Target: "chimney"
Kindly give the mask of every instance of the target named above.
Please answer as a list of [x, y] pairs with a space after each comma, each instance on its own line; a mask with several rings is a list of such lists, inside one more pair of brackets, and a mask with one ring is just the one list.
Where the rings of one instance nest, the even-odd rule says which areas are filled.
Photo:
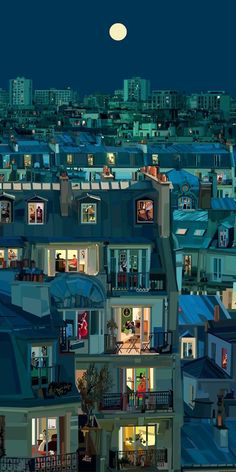
[[217, 174], [213, 169], [210, 173], [209, 171], [209, 182], [213, 183], [212, 184], [212, 197], [215, 198], [217, 197]]
[[220, 393], [216, 396], [218, 397], [217, 406], [217, 412], [216, 425], [214, 428], [214, 437], [215, 441], [218, 446], [219, 447], [227, 450], [228, 448], [228, 430], [224, 423], [225, 414], [224, 399], [224, 392], [223, 394], [221, 390]]
[[220, 309], [219, 305], [215, 305], [214, 308], [214, 320], [215, 322], [219, 322], [220, 318]]
[[199, 202], [198, 204], [199, 208], [204, 210], [209, 209], [211, 208], [211, 204], [212, 188], [212, 183], [204, 182], [200, 181], [199, 186]]
[[69, 183], [68, 176], [62, 175], [60, 178], [60, 202], [61, 216], [68, 216], [69, 204]]

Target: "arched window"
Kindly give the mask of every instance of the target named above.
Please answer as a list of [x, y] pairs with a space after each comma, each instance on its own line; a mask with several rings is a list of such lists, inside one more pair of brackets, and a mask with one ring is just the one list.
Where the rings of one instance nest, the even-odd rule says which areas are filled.
[[188, 210], [192, 209], [192, 197], [182, 196], [178, 198], [178, 209], [181, 210]]

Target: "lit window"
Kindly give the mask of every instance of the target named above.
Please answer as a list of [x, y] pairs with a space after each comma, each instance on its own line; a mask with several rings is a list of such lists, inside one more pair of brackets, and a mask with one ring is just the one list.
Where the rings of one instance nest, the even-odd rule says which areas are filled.
[[184, 197], [186, 196], [178, 198], [178, 209], [181, 210], [187, 210], [192, 209], [192, 198], [188, 197]]
[[10, 155], [4, 155], [3, 158], [3, 168], [10, 168]]
[[107, 156], [108, 164], [114, 165], [115, 164], [115, 160], [116, 158], [115, 153], [107, 153]]
[[185, 235], [187, 233], [188, 229], [186, 228], [179, 228], [177, 229], [175, 234], [180, 235]]
[[94, 158], [93, 154], [88, 154], [88, 159], [87, 157], [88, 161], [88, 165], [90, 166], [93, 166], [94, 164]]
[[0, 249], [0, 269], [16, 267], [19, 254], [18, 253], [18, 249], [13, 248], [15, 249], [10, 248], [6, 249]]
[[92, 223], [96, 223], [97, 219], [97, 204], [93, 203], [82, 203], [81, 206], [81, 223], [85, 224]]
[[153, 223], [154, 219], [153, 206], [153, 201], [151, 200], [138, 200], [136, 203], [136, 213], [137, 223]]
[[223, 369], [227, 369], [228, 362], [228, 358], [227, 349], [223, 348], [222, 349], [222, 360], [221, 365]]
[[31, 167], [31, 166], [32, 161], [31, 163], [31, 157], [33, 156], [30, 155], [24, 155], [24, 167]]
[[12, 222], [12, 207], [13, 203], [10, 201], [6, 199], [1, 199], [0, 202], [0, 223], [7, 223], [7, 224]]
[[73, 155], [71, 154], [67, 154], [67, 164], [73, 164]]
[[28, 205], [28, 224], [44, 224], [44, 203], [37, 201], [39, 202], [29, 202]]
[[157, 165], [159, 161], [158, 156], [158, 154], [152, 154], [152, 164], [156, 164]]
[[194, 236], [203, 236], [204, 235], [206, 230], [204, 229], [196, 229], [194, 232]]

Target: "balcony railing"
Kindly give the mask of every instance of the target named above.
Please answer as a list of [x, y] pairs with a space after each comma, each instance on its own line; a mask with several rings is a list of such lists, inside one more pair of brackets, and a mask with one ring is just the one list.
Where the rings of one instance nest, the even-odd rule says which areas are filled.
[[57, 380], [57, 370], [58, 372], [57, 366], [51, 365], [53, 366], [48, 366], [41, 364], [39, 366], [35, 365], [31, 365], [31, 383], [32, 387], [36, 387], [39, 388], [48, 386], [53, 381]]
[[157, 469], [163, 469], [167, 468], [168, 457], [166, 448], [160, 449], [150, 449], [140, 449], [125, 451], [110, 451], [110, 456], [109, 465], [111, 469], [118, 470], [127, 470], [135, 468], [141, 468], [142, 470], [146, 468], [153, 467]]
[[100, 410], [113, 411], [117, 410], [128, 411], [138, 411], [142, 410], [147, 411], [173, 411], [173, 394], [172, 389], [168, 391], [156, 391], [142, 392], [120, 393], [109, 393], [104, 395], [101, 402], [100, 406]]
[[161, 331], [155, 331], [154, 327], [154, 333], [150, 333], [149, 335], [145, 335], [142, 340], [140, 336], [134, 334], [121, 341], [119, 336], [114, 336], [110, 334], [105, 334], [105, 353], [114, 354], [124, 355], [131, 354], [144, 354], [153, 353], [164, 354], [164, 353], [168, 354], [172, 352], [173, 334], [171, 331], [159, 332]]
[[78, 472], [78, 457], [77, 453], [71, 453], [69, 454], [63, 454], [57, 455], [43, 456], [32, 458], [23, 458], [5, 457], [5, 456], [0, 459], [0, 472], [33, 472], [37, 471], [44, 472]]
[[112, 290], [126, 290], [139, 292], [140, 291], [146, 292], [153, 291], [161, 291], [165, 290], [165, 277], [160, 275], [158, 279], [152, 279], [151, 273], [145, 272], [119, 272], [115, 273], [111, 273], [110, 278], [111, 286]]

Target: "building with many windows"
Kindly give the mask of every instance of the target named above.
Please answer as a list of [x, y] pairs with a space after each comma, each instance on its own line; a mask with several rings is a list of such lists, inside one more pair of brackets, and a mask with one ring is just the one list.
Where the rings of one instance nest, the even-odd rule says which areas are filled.
[[134, 78], [124, 80], [124, 100], [125, 102], [130, 101], [142, 102], [147, 101], [150, 95], [150, 81], [146, 79], [143, 79], [139, 77], [132, 77]]
[[24, 77], [18, 77], [9, 81], [9, 90], [10, 106], [23, 107], [31, 106], [32, 104], [32, 81], [31, 79], [27, 79]]

